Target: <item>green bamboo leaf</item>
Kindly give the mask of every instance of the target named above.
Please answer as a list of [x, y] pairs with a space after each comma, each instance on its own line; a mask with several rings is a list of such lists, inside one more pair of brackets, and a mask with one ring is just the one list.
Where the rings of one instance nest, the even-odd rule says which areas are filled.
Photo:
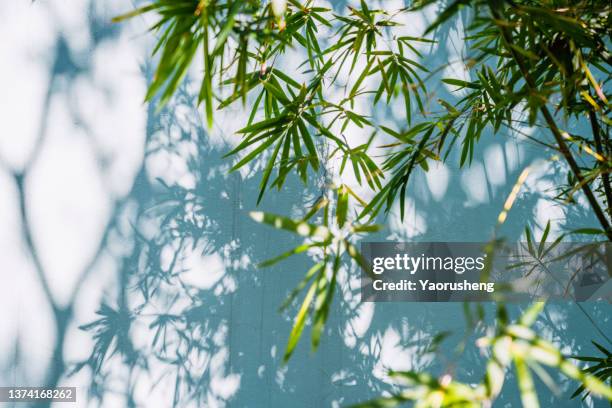
[[308, 243], [307, 244], [303, 244], [283, 253], [282, 254], [268, 260], [261, 262], [258, 267], [262, 268], [271, 266], [291, 256], [304, 252], [314, 246]]
[[538, 247], [538, 256], [541, 257], [543, 253], [546, 244], [546, 240], [550, 231], [550, 227], [551, 227], [550, 221], [548, 221], [543, 233], [541, 240]]
[[503, 386], [505, 374], [504, 369], [494, 360], [490, 360], [487, 364], [486, 370], [485, 383], [489, 396], [493, 398], [497, 396], [500, 392]]
[[598, 363], [602, 361], [602, 359], [597, 357], [579, 356], [571, 356], [571, 358], [576, 360], [588, 362], [596, 362]]
[[309, 153], [309, 160], [314, 170], [317, 171], [319, 167], [319, 160], [317, 150], [315, 146], [311, 136], [306, 126], [302, 120], [298, 120], [297, 123], [301, 137]]
[[341, 228], [343, 227], [346, 221], [348, 212], [348, 194], [343, 184], [337, 189], [337, 203], [336, 214], [338, 226]]
[[528, 247], [528, 251], [531, 255], [535, 256], [536, 254], [534, 247], [532, 238], [531, 233], [528, 227], [525, 227], [525, 233], [527, 241]]
[[421, 37], [403, 36], [399, 37], [398, 36], [398, 40], [403, 41], [407, 41], [405, 42], [412, 41], [429, 43], [437, 43], [438, 41]]
[[523, 314], [520, 320], [520, 324], [527, 327], [531, 326], [535, 321], [540, 312], [544, 309], [545, 302], [534, 302]]
[[306, 321], [308, 309], [311, 304], [317, 289], [316, 280], [310, 287], [299, 310], [289, 337], [283, 359], [285, 364], [290, 358], [302, 334]]
[[578, 381], [585, 387], [585, 389], [596, 395], [604, 397], [611, 401], [612, 401], [612, 387], [602, 381], [595, 376], [582, 371], [573, 364], [563, 359], [559, 364], [559, 368], [565, 375]]
[[609, 358], [610, 357], [612, 357], [612, 352], [609, 351], [604, 347], [598, 343], [592, 340], [591, 343], [601, 352]]
[[539, 407], [539, 403], [534, 384], [533, 379], [526, 364], [523, 359], [517, 356], [514, 360], [516, 370], [519, 389], [522, 403], [524, 407], [537, 408]]
[[276, 76], [285, 82], [289, 85], [293, 86], [294, 88], [299, 89], [301, 88], [301, 85], [296, 81], [281, 71], [277, 69], [273, 68], [271, 72], [272, 72], [272, 74]]
[[318, 238], [324, 241], [331, 239], [332, 235], [330, 231], [327, 227], [310, 224], [301, 220], [293, 220], [285, 217], [263, 212], [251, 212], [250, 215], [253, 220], [270, 225], [278, 229], [282, 229], [293, 232], [301, 236], [314, 238]]
[[[280, 140], [269, 159], [268, 163], [264, 171], [260, 185], [260, 191], [258, 195], [256, 205], [259, 205], [266, 189], [270, 176], [275, 164], [276, 158], [281, 147], [283, 143]], [[289, 135], [285, 135], [285, 140], [290, 140]]]
[[477, 83], [464, 81], [462, 80], [450, 78], [445, 78], [441, 81], [450, 85], [456, 86], [460, 88], [466, 88], [475, 89], [477, 90], [481, 88]]
[[373, 224], [364, 224], [360, 225], [353, 225], [351, 230], [355, 233], [372, 233], [380, 231], [383, 228], [379, 225]]
[[328, 317], [336, 286], [337, 274], [340, 267], [340, 255], [335, 255], [332, 271], [332, 275], [329, 284], [323, 274], [318, 286], [317, 297], [315, 304], [315, 312], [311, 338], [312, 350], [317, 350], [323, 330]]
[[317, 263], [310, 268], [307, 272], [304, 277], [300, 282], [291, 292], [284, 301], [278, 310], [281, 312], [287, 309], [297, 296], [308, 284], [312, 279], [321, 269], [325, 267], [327, 261], [327, 257], [325, 259]]
[[355, 82], [350, 92], [349, 98], [354, 98], [357, 94], [361, 85], [366, 77], [368, 76], [374, 61], [372, 58], [370, 61], [368, 61], [362, 72], [358, 78]]
[[571, 231], [571, 233], [576, 234], [600, 235], [604, 235], [605, 231], [602, 230], [597, 228], [578, 228], [580, 229], [575, 229]]
[[273, 136], [268, 138], [265, 142], [261, 143], [258, 147], [253, 150], [231, 168], [230, 171], [231, 172], [235, 171], [242, 167], [253, 160], [257, 156], [277, 140], [281, 135]]
[[380, 126], [381, 129], [386, 133], [400, 140], [404, 140], [400, 134], [396, 131], [385, 126]]
[[[372, 277], [371, 269], [365, 259], [355, 246], [347, 240], [343, 240], [345, 245], [348, 253], [351, 258], [368, 274]], [[376, 226], [371, 226], [370, 230], [374, 230]]]
[[228, 37], [232, 31], [234, 26], [236, 16], [241, 6], [242, 2], [236, 0], [232, 6], [226, 18], [226, 21], [223, 27], [217, 35], [216, 38], [217, 38], [215, 46], [213, 50], [213, 55], [217, 55], [223, 52], [223, 49]]
[[157, 4], [152, 4], [145, 6], [115, 17], [110, 20], [114, 23], [116, 23], [132, 18], [156, 9], [159, 7]]
[[570, 399], [573, 399], [579, 395], [585, 390], [585, 386], [584, 385], [580, 385], [570, 397]]
[[253, 133], [246, 136], [240, 144], [230, 151], [221, 157], [225, 158], [229, 157], [243, 150], [252, 145], [268, 138], [272, 137], [278, 133], [273, 129], [273, 130], [260, 133]]
[[[213, 119], [213, 97], [212, 78], [213, 56], [209, 55], [208, 44], [209, 39], [208, 32], [208, 26], [207, 15], [206, 11], [202, 13], [202, 20], [204, 28], [204, 33], [202, 41], [203, 47], [204, 71], [204, 77], [198, 99], [198, 103], [204, 101], [208, 130], [212, 129]], [[205, 6], [203, 10], [207, 10]]]
[[287, 117], [283, 115], [284, 116], [275, 117], [261, 121], [251, 125], [245, 127], [237, 131], [237, 133], [255, 133], [267, 129], [274, 127], [279, 126], [286, 122]]
[[541, 257], [543, 257], [547, 255], [549, 253], [556, 247], [560, 244], [565, 237], [565, 234], [561, 234], [560, 236], [555, 239], [555, 241], [545, 249], [541, 255]]
[[266, 81], [262, 82], [262, 83], [266, 90], [267, 90], [272, 94], [285, 106], [290, 104], [290, 101], [285, 94], [281, 88], [270, 82]]

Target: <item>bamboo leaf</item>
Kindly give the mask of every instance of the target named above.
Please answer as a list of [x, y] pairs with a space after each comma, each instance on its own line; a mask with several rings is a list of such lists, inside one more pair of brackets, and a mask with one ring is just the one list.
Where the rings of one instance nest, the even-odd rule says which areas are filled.
[[284, 363], [288, 361], [292, 354], [302, 334], [306, 321], [307, 313], [316, 292], [317, 287], [314, 282], [310, 287], [296, 316], [295, 322], [290, 333], [283, 359]]
[[336, 213], [338, 225], [341, 229], [343, 227], [346, 221], [348, 212], [348, 194], [343, 184], [338, 188], [337, 195], [337, 204]]
[[299, 220], [296, 221], [285, 217], [263, 212], [251, 212], [250, 215], [252, 219], [258, 222], [267, 224], [274, 227], [274, 228], [287, 230], [305, 237], [319, 238], [325, 241], [331, 239], [332, 235], [328, 228], [324, 226], [318, 226]]

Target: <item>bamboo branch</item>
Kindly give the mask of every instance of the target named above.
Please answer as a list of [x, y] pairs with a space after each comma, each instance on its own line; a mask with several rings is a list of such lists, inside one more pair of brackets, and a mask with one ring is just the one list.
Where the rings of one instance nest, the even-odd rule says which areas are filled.
[[[569, 165], [579, 184], [582, 184], [582, 189], [606, 235], [609, 241], [612, 241], [612, 229], [601, 207], [587, 182], [583, 184], [584, 178], [580, 169], [564, 139], [553, 117], [547, 107], [543, 105], [540, 110], [550, 130], [554, 137], [560, 151]], [[520, 70], [522, 75], [531, 91], [537, 91], [537, 86], [530, 74], [523, 59], [512, 46], [513, 42], [507, 26], [498, 23], [504, 19], [493, 3], [489, 1], [489, 7], [499, 29], [508, 50], [517, 64]]]

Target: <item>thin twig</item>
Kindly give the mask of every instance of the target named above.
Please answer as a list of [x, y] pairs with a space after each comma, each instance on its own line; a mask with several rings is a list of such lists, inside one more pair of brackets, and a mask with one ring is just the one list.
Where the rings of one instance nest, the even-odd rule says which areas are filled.
[[[595, 114], [592, 109], [589, 109], [589, 118], [591, 125], [592, 131], [594, 136], [596, 152], [603, 157], [605, 154], [603, 150], [601, 137], [601, 133], [600, 127]], [[602, 175], [603, 186], [606, 198], [608, 215], [610, 211], [612, 204], [612, 189], [608, 172], [604, 171]]]

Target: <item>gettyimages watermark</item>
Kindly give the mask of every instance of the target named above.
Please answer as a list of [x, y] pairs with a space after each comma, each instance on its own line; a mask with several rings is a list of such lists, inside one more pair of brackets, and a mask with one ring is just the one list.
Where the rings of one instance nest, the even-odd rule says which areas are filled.
[[507, 301], [559, 300], [578, 301], [612, 301], [612, 244], [606, 243], [488, 243], [417, 243], [368, 242], [360, 244], [367, 268], [362, 270], [361, 301], [372, 302], [399, 301], [418, 302]]

